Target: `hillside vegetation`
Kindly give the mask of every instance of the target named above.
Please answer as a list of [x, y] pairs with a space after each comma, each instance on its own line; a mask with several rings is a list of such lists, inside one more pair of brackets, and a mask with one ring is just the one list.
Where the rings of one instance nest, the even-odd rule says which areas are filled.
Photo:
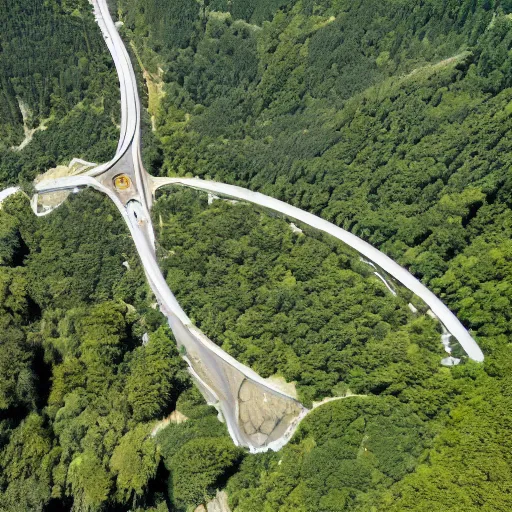
[[[508, 504], [509, 459], [500, 446], [511, 441], [505, 389], [510, 385], [510, 376], [496, 373], [496, 359], [483, 366], [466, 361], [459, 367], [443, 369], [439, 326], [428, 317], [411, 313], [406, 302], [411, 300], [424, 312], [426, 307], [395, 283], [398, 296], [394, 297], [352, 249], [303, 226], [303, 233], [292, 230], [289, 222], [242, 203], [216, 200], [209, 205], [205, 194], [173, 186], [160, 194], [153, 211], [162, 268], [171, 288], [194, 323], [232, 355], [266, 377], [276, 373], [296, 382], [299, 398], [307, 405], [327, 396], [349, 396], [327, 404], [306, 418], [291, 444], [278, 453], [247, 458], [227, 486], [234, 511], [270, 510], [311, 512], [324, 511], [410, 510], [429, 510], [432, 500], [438, 500], [443, 511], [457, 494], [452, 511], [460, 510], [460, 504], [476, 512], [480, 499], [497, 499], [497, 511]], [[487, 486], [487, 473], [496, 462], [502, 469]], [[467, 483], [460, 484], [476, 468], [481, 468]], [[420, 503], [415, 496], [416, 485], [425, 499]], [[496, 429], [496, 435], [487, 434], [488, 429]]]
[[[361, 394], [324, 404], [305, 419], [291, 442], [278, 453], [250, 455], [234, 446], [224, 427], [193, 386], [163, 317], [156, 311], [130, 237], [114, 205], [90, 190], [74, 195], [48, 218], [34, 218], [22, 194], [7, 200], [0, 212], [0, 511], [187, 512], [214, 497], [217, 488], [226, 488], [233, 512], [504, 512], [512, 509], [511, 411], [512, 187], [509, 156], [512, 121], [512, 2], [508, 0], [174, 0], [112, 0], [111, 7], [125, 23], [121, 33], [145, 68], [139, 77], [151, 86], [142, 94], [146, 107], [151, 102], [154, 132], [145, 111], [144, 152], [147, 167], [160, 175], [196, 175], [257, 189], [322, 216], [369, 241], [408, 268], [446, 302], [477, 339], [487, 357], [482, 365], [469, 361], [452, 368], [440, 367], [439, 327], [423, 315], [413, 316], [406, 303], [416, 300], [400, 289], [396, 300], [353, 252], [309, 230], [294, 234], [287, 223], [246, 205], [207, 201], [190, 190], [162, 194], [154, 210], [161, 259], [166, 277], [189, 314], [216, 342], [266, 376], [277, 373], [294, 380], [305, 404], [328, 395]], [[0, 182], [23, 182], [72, 157], [106, 161], [116, 150], [119, 116], [119, 90], [113, 65], [86, 0], [0, 0]], [[155, 423], [176, 409], [187, 419], [152, 434]], [[33, 139], [22, 149], [14, 150], [34, 128]]]
[[[0, 183], [33, 180], [35, 176], [60, 163], [68, 164], [73, 157], [81, 157], [93, 161], [104, 161], [111, 157], [117, 146], [119, 114], [119, 100], [118, 83], [113, 64], [92, 14], [92, 8], [86, 0], [49, 1], [29, 0], [1, 0], [2, 26], [0, 38]], [[25, 145], [20, 146], [28, 134]]]
[[[174, 187], [158, 199], [153, 209], [154, 223], [161, 250], [161, 265], [170, 287], [192, 320], [213, 340], [220, 344], [227, 352], [265, 377], [278, 373], [288, 381], [296, 381], [300, 400], [310, 407], [313, 401], [350, 391], [357, 394], [391, 394], [410, 401], [416, 390], [425, 388], [425, 381], [442, 370], [439, 363], [444, 354], [440, 340], [440, 325], [425, 315], [426, 305], [413, 298], [410, 292], [395, 284], [399, 296], [394, 296], [374, 273], [374, 269], [343, 244], [304, 227], [304, 233], [294, 232], [285, 220], [277, 219], [246, 204], [234, 204], [219, 200], [208, 206], [206, 194]], [[413, 314], [407, 304], [412, 299], [424, 313]]]
[[[8, 200], [0, 212], [0, 324], [2, 328], [0, 357], [0, 511], [121, 511], [133, 506], [160, 506], [159, 510], [166, 510], [167, 490], [179, 506], [207, 499], [225, 479], [224, 473], [238, 463], [243, 453], [233, 445], [215, 410], [205, 405], [198, 392], [191, 388], [191, 381], [163, 316], [153, 308], [143, 272], [128, 232], [114, 205], [96, 192], [86, 191], [71, 198], [49, 217], [37, 218], [32, 215], [26, 198], [19, 194]], [[155, 421], [167, 416], [176, 406], [188, 419], [186, 424], [167, 427], [154, 439], [151, 434]], [[211, 448], [215, 450], [208, 465], [207, 458]], [[149, 340], [142, 344], [146, 332]]]
[[[288, 4], [260, 27], [250, 23], [250, 16], [236, 20], [232, 14], [214, 11], [214, 6], [196, 12], [187, 41], [171, 41], [159, 36], [158, 25], [144, 30], [137, 28], [147, 19], [137, 11], [154, 12], [158, 5], [150, 1], [127, 3], [127, 26], [146, 53], [149, 68], [158, 61], [164, 67], [165, 93], [156, 125], [164, 158], [163, 174], [187, 174], [243, 184], [319, 214], [366, 239], [405, 265], [451, 305], [468, 327], [474, 328], [487, 352], [495, 349], [497, 340], [510, 337], [509, 273], [500, 271], [509, 257], [510, 181], [507, 174], [510, 129], [512, 20], [507, 14], [512, 8], [507, 2], [409, 2], [297, 2]], [[484, 320], [487, 314], [494, 315], [492, 331]], [[464, 285], [459, 284], [462, 273], [468, 276]], [[500, 287], [490, 285], [501, 280]]]
[[[286, 488], [288, 475], [265, 462], [247, 461], [239, 481], [237, 476], [229, 486], [235, 510], [323, 510], [508, 510], [511, 465], [506, 448], [511, 440], [506, 389], [510, 387], [511, 291], [511, 191], [510, 173], [511, 93], [512, 4], [507, 1], [363, 1], [325, 0], [234, 2], [174, 2], [172, 10], [153, 0], [117, 0], [118, 9], [125, 22], [125, 35], [134, 41], [148, 71], [163, 78], [165, 92], [155, 123], [163, 175], [188, 175], [220, 180], [259, 190], [317, 214], [357, 234], [405, 265], [447, 303], [476, 337], [487, 358], [480, 367], [469, 365], [449, 371], [451, 385], [442, 372], [430, 382], [440, 395], [449, 394], [446, 410], [431, 394], [418, 409], [439, 411], [435, 420], [427, 420], [435, 432], [433, 443], [409, 474], [376, 495], [373, 490], [348, 494], [330, 476], [315, 485], [327, 491], [332, 483], [339, 499], [310, 503], [306, 499], [312, 492], [305, 473], [293, 473]], [[229, 309], [213, 318], [207, 314], [211, 305], [223, 309], [224, 291], [213, 285], [199, 297], [195, 293], [196, 278], [189, 264], [186, 270], [188, 289], [207, 309], [193, 308], [194, 318], [216, 333], [214, 322], [222, 326]], [[219, 336], [226, 347], [239, 351], [231, 333]], [[180, 30], [165, 32], [165, 17], [170, 15]], [[179, 271], [170, 280], [186, 283]], [[197, 229], [192, 236], [213, 236]], [[198, 238], [190, 244], [201, 253]], [[316, 341], [307, 350], [319, 350]], [[203, 269], [216, 263], [210, 258]], [[222, 234], [222, 222], [215, 225]]]

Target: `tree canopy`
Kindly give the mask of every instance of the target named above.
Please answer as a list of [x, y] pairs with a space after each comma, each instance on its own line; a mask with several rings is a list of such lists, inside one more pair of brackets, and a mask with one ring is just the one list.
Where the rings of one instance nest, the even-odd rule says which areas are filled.
[[[161, 194], [154, 211], [160, 261], [170, 285], [193, 320], [223, 348], [265, 376], [277, 373], [295, 382], [306, 405], [326, 396], [358, 393], [323, 405], [304, 420], [292, 441], [280, 452], [249, 456], [232, 444], [224, 426], [192, 385], [163, 317], [157, 312], [128, 233], [112, 204], [90, 191], [71, 196], [53, 215], [36, 220], [21, 194], [3, 203], [0, 217], [0, 509], [10, 511], [186, 511], [212, 498], [217, 488], [226, 487], [233, 512], [502, 511], [511, 509], [510, 419], [512, 206], [510, 176], [512, 4], [509, 0], [230, 0], [185, 1], [111, 0], [110, 8], [125, 24], [119, 28], [136, 65], [143, 106], [143, 157], [148, 170], [161, 176], [200, 176], [259, 190], [321, 216], [367, 240], [406, 267], [446, 302], [480, 343], [486, 358], [482, 365], [467, 361], [452, 368], [440, 367], [439, 329], [413, 297], [396, 285], [396, 299], [357, 255], [301, 226], [302, 234], [280, 219], [246, 205], [213, 201], [185, 191]], [[114, 154], [118, 135], [119, 95], [114, 66], [86, 0], [0, 0], [0, 183], [30, 183], [37, 174], [75, 157], [104, 162]], [[176, 408], [184, 422], [154, 425]]]

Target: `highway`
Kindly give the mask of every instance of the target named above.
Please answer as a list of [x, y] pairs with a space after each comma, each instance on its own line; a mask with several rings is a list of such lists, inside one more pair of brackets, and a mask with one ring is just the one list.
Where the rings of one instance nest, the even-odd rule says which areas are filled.
[[[191, 365], [191, 373], [208, 401], [218, 407], [226, 423], [229, 433], [236, 444], [248, 447], [251, 452], [265, 451], [269, 448], [279, 449], [291, 436], [298, 425], [299, 421], [308, 411], [299, 402], [265, 380], [255, 372], [239, 362], [210, 340], [194, 326], [169, 288], [159, 268], [154, 251], [146, 236], [146, 229], [151, 226], [151, 218], [145, 218], [139, 201], [130, 201], [125, 207], [114, 190], [102, 184], [92, 176], [79, 175], [41, 181], [34, 186], [38, 194], [91, 187], [107, 195], [116, 205], [127, 225], [137, 250], [151, 288], [156, 297], [162, 313], [166, 316], [178, 344], [185, 347], [187, 355], [186, 361]], [[291, 403], [294, 410], [293, 418], [285, 418], [289, 425], [278, 438], [255, 442], [243, 429], [239, 420], [239, 392], [244, 382], [248, 382], [261, 393], [262, 400], [254, 399], [254, 409], [265, 408], [264, 404], [272, 395], [275, 408], [281, 408], [283, 417], [288, 416], [283, 412]], [[37, 216], [46, 216], [46, 212], [40, 213], [34, 210]]]
[[[215, 194], [248, 201], [278, 212], [330, 234], [351, 246], [397, 279], [426, 302], [471, 358], [480, 361], [484, 360], [482, 352], [463, 326], [441, 301], [408, 272], [382, 253], [354, 235], [316, 216], [273, 198], [239, 187], [220, 183], [189, 178], [153, 178], [146, 173], [142, 163], [140, 151], [140, 104], [134, 70], [127, 51], [110, 15], [106, 0], [91, 0], [97, 21], [113, 59], [119, 77], [121, 100], [120, 138], [114, 158], [81, 174], [54, 179], [44, 179], [35, 184], [36, 194], [31, 204], [35, 214], [41, 216], [49, 212], [38, 210], [38, 197], [44, 197], [45, 193], [66, 190], [77, 191], [84, 187], [91, 187], [107, 195], [115, 204], [127, 225], [143, 266], [150, 286], [180, 346], [184, 348], [191, 373], [206, 399], [217, 407], [222, 414], [230, 434], [236, 444], [248, 447], [253, 452], [278, 449], [286, 443], [308, 411], [296, 400], [265, 380], [225, 352], [194, 326], [168, 286], [157, 264], [154, 246], [154, 233], [149, 212], [152, 205], [154, 189], [167, 184], [178, 184], [211, 192]], [[129, 174], [134, 181], [128, 192], [116, 189], [114, 177], [118, 173]], [[0, 200], [18, 190], [8, 189], [0, 194]]]
[[[116, 153], [113, 159], [88, 171], [87, 175], [97, 177], [115, 166], [123, 156], [130, 152], [135, 171], [136, 187], [141, 197], [141, 203], [148, 217], [153, 197], [148, 191], [147, 174], [144, 170], [140, 151], [141, 147], [140, 140], [141, 134], [140, 103], [135, 72], [126, 48], [110, 14], [106, 0], [91, 0], [96, 21], [102, 32], [105, 41], [113, 59], [119, 80], [121, 97], [120, 105], [121, 109], [120, 137]], [[150, 241], [154, 244], [154, 239]]]
[[[111, 17], [105, 0], [91, 0], [96, 20], [102, 32], [116, 67], [121, 90], [121, 111], [120, 138], [116, 154], [113, 159], [90, 170], [81, 175], [40, 181], [35, 187], [38, 194], [66, 190], [76, 190], [88, 186], [108, 195], [115, 204], [128, 226], [150, 285], [179, 345], [185, 347], [191, 372], [206, 398], [218, 407], [227, 425], [228, 430], [235, 443], [247, 447], [253, 452], [279, 448], [290, 438], [298, 423], [307, 411], [299, 402], [263, 379], [254, 371], [238, 362], [205, 336], [202, 332], [193, 325], [169, 288], [157, 264], [154, 247], [154, 233], [149, 212], [152, 202], [151, 178], [143, 167], [140, 150], [140, 104], [135, 73], [127, 51]], [[251, 389], [251, 405], [268, 420], [268, 414], [278, 418], [276, 428], [265, 437], [260, 433], [247, 433], [241, 420], [240, 409], [243, 405], [239, 395], [248, 385]], [[133, 199], [123, 202], [110, 179], [103, 179], [118, 172], [125, 173], [128, 161], [127, 156], [131, 157], [135, 181]], [[32, 202], [33, 211], [41, 217], [49, 212], [37, 212], [37, 197]]]
[[113, 59], [119, 79], [120, 89], [121, 120], [120, 127], [120, 136], [116, 154], [112, 160], [95, 168], [89, 175], [96, 176], [100, 174], [106, 169], [111, 167], [128, 149], [138, 129], [139, 123], [138, 96], [134, 71], [128, 54], [120, 36], [110, 15], [106, 0], [91, 0], [93, 8], [95, 19], [102, 32], [105, 42]]
[[479, 362], [484, 361], [484, 356], [479, 346], [466, 329], [457, 318], [446, 306], [443, 302], [409, 272], [383, 253], [355, 235], [317, 216], [269, 196], [237, 186], [194, 178], [154, 178], [153, 190], [165, 185], [174, 184], [181, 185], [209, 192], [217, 195], [250, 202], [285, 215], [290, 218], [295, 219], [335, 237], [350, 246], [391, 275], [424, 301], [444, 326], [457, 340], [465, 351], [469, 358]]

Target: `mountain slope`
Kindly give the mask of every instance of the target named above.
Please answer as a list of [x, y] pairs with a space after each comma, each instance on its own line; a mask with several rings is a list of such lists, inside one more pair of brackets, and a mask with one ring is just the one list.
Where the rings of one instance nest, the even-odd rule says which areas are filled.
[[[509, 458], [500, 447], [508, 444], [512, 433], [499, 414], [488, 414], [482, 401], [486, 395], [497, 412], [508, 409], [503, 390], [510, 386], [511, 293], [512, 275], [510, 161], [511, 93], [512, 4], [507, 1], [337, 1], [257, 2], [258, 9], [244, 11], [239, 1], [197, 3], [194, 16], [188, 2], [173, 3], [173, 19], [181, 21], [180, 38], [164, 37], [157, 19], [165, 19], [166, 7], [153, 0], [117, 0], [126, 26], [126, 36], [133, 40], [149, 73], [163, 81], [163, 92], [154, 124], [163, 160], [162, 175], [196, 175], [238, 184], [259, 190], [316, 213], [365, 238], [404, 265], [433, 289], [474, 333], [486, 354], [486, 362], [479, 367], [471, 365], [451, 370], [451, 381], [435, 378], [423, 406], [439, 407], [435, 387], [450, 395], [449, 412], [431, 424], [437, 434], [434, 445], [411, 475], [378, 496], [372, 491], [354, 501], [349, 494], [321, 503], [304, 503], [304, 476], [299, 472], [285, 489], [279, 469], [274, 480], [262, 476], [275, 469], [267, 460], [248, 462], [230, 488], [236, 510], [374, 510], [426, 510], [429, 503], [441, 510], [481, 510], [508, 510]], [[500, 475], [485, 471], [473, 474], [487, 456], [500, 469]], [[457, 432], [469, 435], [466, 444]], [[308, 453], [308, 442], [299, 451]]]
[[0, 35], [0, 146], [0, 182], [32, 181], [35, 176], [60, 163], [68, 163], [74, 156], [91, 160], [107, 160], [117, 145], [119, 109], [118, 84], [111, 59], [93, 18], [91, 5], [85, 0], [55, 1], [20, 0], [14, 1], [1, 0], [0, 7], [4, 21]]

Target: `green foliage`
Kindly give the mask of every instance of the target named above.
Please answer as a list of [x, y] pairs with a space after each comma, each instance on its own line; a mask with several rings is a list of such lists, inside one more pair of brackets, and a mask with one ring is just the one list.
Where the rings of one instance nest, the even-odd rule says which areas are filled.
[[108, 499], [111, 487], [111, 478], [101, 461], [93, 451], [87, 450], [70, 461], [68, 473], [68, 481], [75, 501], [79, 506], [85, 510], [92, 509], [92, 510], [100, 508]]
[[14, 266], [17, 254], [19, 254], [21, 248], [20, 245], [20, 239], [17, 222], [13, 216], [7, 215], [2, 215], [2, 223], [0, 226], [0, 238], [2, 241], [0, 248], [1, 251], [0, 256], [0, 265], [5, 266]]
[[172, 470], [173, 465], [172, 462], [173, 458], [182, 446], [191, 440], [205, 436], [222, 438], [226, 436], [226, 428], [218, 421], [217, 412], [214, 408], [206, 405], [199, 392], [196, 388], [192, 388], [183, 393], [180, 397], [177, 403], [176, 408], [190, 420], [179, 424], [170, 424], [157, 435], [157, 439], [164, 462], [168, 470]]
[[163, 0], [118, 0], [119, 7], [126, 9], [127, 22], [128, 28], [144, 30], [150, 27], [149, 35], [156, 44], [157, 52], [163, 47], [171, 47], [186, 48], [190, 42], [191, 35], [199, 10], [199, 4], [186, 0], [178, 0], [169, 4]]
[[160, 416], [164, 411], [173, 409], [178, 396], [188, 385], [188, 376], [183, 364], [180, 360], [174, 339], [166, 328], [160, 327], [156, 332], [152, 333], [149, 342], [146, 346], [135, 349], [130, 365], [131, 371], [127, 381], [128, 402], [133, 412], [134, 418], [138, 421], [146, 421], [152, 418]]
[[122, 500], [127, 502], [133, 494], [140, 496], [142, 495], [150, 480], [155, 477], [159, 459], [158, 453], [153, 439], [149, 437], [148, 428], [140, 423], [135, 429], [130, 431], [123, 436], [114, 451], [110, 463], [113, 473], [117, 474], [117, 488]]
[[[0, 322], [3, 328], [0, 348], [0, 510], [41, 510], [72, 506], [77, 510], [97, 511], [112, 506], [158, 505], [156, 496], [147, 497], [151, 482], [166, 477], [157, 475], [159, 457], [155, 443], [149, 435], [150, 426], [140, 422], [159, 419], [174, 406], [177, 396], [190, 385], [171, 336], [149, 306], [148, 290], [134, 248], [118, 213], [106, 199], [90, 191], [75, 195], [50, 216], [38, 219], [31, 214], [25, 197], [17, 195], [6, 201], [0, 213], [0, 224], [6, 227], [0, 234], [0, 246], [5, 257], [0, 266]], [[156, 326], [146, 347], [138, 346], [149, 325]], [[130, 261], [130, 271], [121, 264], [126, 260]], [[146, 321], [145, 311], [153, 312]]]
[[232, 355], [266, 377], [278, 372], [288, 380], [296, 380], [300, 397], [307, 402], [332, 395], [340, 380], [355, 393], [384, 393], [398, 395], [408, 387], [413, 387], [437, 372], [441, 352], [440, 335], [434, 323], [426, 317], [415, 318], [407, 306], [410, 293], [401, 291], [402, 296], [393, 297], [369, 266], [360, 261], [359, 256], [342, 244], [306, 229], [306, 234], [292, 232], [287, 222], [260, 213], [251, 206], [218, 201], [206, 206], [205, 196], [192, 191], [180, 189], [161, 195], [154, 207], [155, 225], [159, 224], [159, 241], [163, 250], [162, 267], [180, 302], [197, 325]]
[[46, 309], [50, 302], [56, 307], [65, 309], [81, 306], [92, 300], [105, 300], [117, 298], [131, 302], [135, 299], [134, 290], [124, 291], [131, 277], [121, 263], [128, 258], [136, 276], [135, 255], [125, 225], [121, 222], [116, 207], [97, 193], [87, 190], [79, 195], [72, 195], [60, 208], [57, 214], [35, 219], [25, 199], [12, 206], [16, 209], [21, 220], [19, 229], [29, 249], [26, 262], [32, 296], [41, 308]]
[[0, 409], [5, 410], [11, 407], [21, 407], [25, 406], [29, 408], [35, 405], [36, 392], [34, 388], [34, 377], [31, 367], [33, 356], [27, 343], [23, 331], [10, 326], [2, 332], [0, 348], [0, 370], [2, 377], [0, 381]]
[[[151, 308], [144, 277], [128, 235], [114, 208], [91, 193], [81, 193], [48, 218], [34, 220], [23, 197], [8, 200], [0, 214], [0, 510], [41, 511], [55, 508], [167, 510], [163, 488], [172, 507], [181, 509], [205, 502], [232, 472], [228, 490], [234, 511], [488, 511], [511, 509], [510, 411], [511, 183], [508, 175], [512, 101], [510, 1], [301, 0], [194, 1], [117, 0], [126, 27], [122, 31], [164, 79], [164, 96], [153, 134], [144, 134], [145, 155], [156, 172], [214, 178], [258, 189], [320, 215], [360, 235], [402, 263], [440, 295], [477, 337], [486, 354], [486, 363], [439, 369], [439, 334], [430, 319], [413, 319], [405, 306], [412, 297], [401, 292], [396, 300], [356, 257], [306, 230], [304, 237], [248, 207], [217, 202], [210, 207], [186, 193], [169, 195], [156, 209], [163, 249], [175, 251], [162, 261], [170, 283], [195, 321], [227, 350], [265, 375], [277, 372], [297, 381], [305, 401], [349, 389], [378, 396], [344, 399], [314, 411], [282, 452], [246, 457], [237, 472], [241, 454], [195, 389], [180, 393], [188, 384], [170, 335]], [[113, 66], [85, 0], [0, 2], [3, 22], [0, 44], [0, 181], [31, 180], [35, 174], [76, 156], [105, 161], [116, 147], [118, 91]], [[145, 423], [162, 416], [175, 405], [189, 420], [160, 430], [154, 442]], [[22, 151], [13, 151], [28, 130], [44, 126]], [[150, 344], [140, 348], [140, 336], [149, 330]]]
[[52, 466], [55, 462], [57, 452], [52, 447], [50, 431], [45, 427], [43, 418], [36, 414], [30, 414], [25, 419], [11, 435], [9, 443], [2, 452], [0, 458], [0, 463], [3, 468], [0, 479], [4, 491], [0, 495], [0, 508], [4, 510], [40, 510], [40, 503], [49, 499]]
[[230, 12], [235, 19], [242, 19], [246, 21], [260, 25], [263, 21], [271, 19], [277, 10], [293, 3], [289, 0], [248, 0], [244, 1], [240, 0], [207, 0], [206, 4], [210, 11]]
[[158, 432], [156, 438], [163, 462], [169, 474], [168, 483], [168, 496], [179, 510], [205, 503], [215, 494], [215, 489], [224, 485], [227, 476], [235, 470], [243, 454], [242, 450], [234, 446], [232, 440], [228, 437], [225, 425], [219, 422], [216, 409], [206, 406], [198, 390], [194, 387], [182, 393], [176, 405], [177, 410], [186, 416], [187, 420], [179, 424], [171, 423], [162, 430]]
[[[261, 191], [319, 215], [361, 236], [407, 267], [446, 302], [478, 339], [486, 355], [486, 365], [440, 370], [417, 355], [438, 346], [435, 332], [422, 322], [399, 327], [361, 315], [347, 319], [343, 314], [358, 305], [375, 306], [375, 289], [357, 288], [364, 302], [351, 304], [351, 288], [336, 296], [324, 285], [336, 277], [318, 245], [297, 244], [296, 253], [305, 264], [285, 265], [271, 254], [288, 254], [289, 231], [273, 232], [248, 208], [237, 218], [224, 205], [213, 222], [202, 208], [186, 207], [188, 199], [166, 200], [161, 236], [165, 248], [176, 251], [162, 262], [170, 283], [195, 321], [225, 348], [266, 375], [276, 371], [297, 380], [303, 397], [319, 396], [350, 387], [361, 391], [395, 395], [438, 433], [434, 447], [417, 468], [418, 453], [388, 480], [367, 480], [375, 469], [345, 461], [339, 466], [323, 453], [317, 457], [334, 473], [319, 483], [312, 478], [323, 469], [313, 465], [310, 488], [300, 470], [305, 448], [292, 453], [285, 473], [271, 455], [248, 459], [230, 487], [236, 510], [316, 510], [508, 510], [510, 462], [505, 448], [511, 431], [506, 422], [510, 353], [510, 292], [511, 184], [508, 177], [511, 124], [511, 3], [507, 1], [361, 1], [305, 0], [291, 3], [210, 1], [198, 6], [186, 49], [146, 35], [144, 16], [129, 32], [140, 47], [159, 50], [167, 93], [155, 122], [164, 157], [161, 174], [198, 176], [241, 185]], [[311, 298], [321, 297], [301, 312], [302, 285], [312, 281]], [[343, 305], [342, 322], [332, 321], [337, 310], [337, 302]], [[353, 486], [349, 489], [335, 478], [341, 472]], [[247, 225], [266, 233], [261, 243]], [[326, 438], [336, 437], [336, 428], [330, 425]], [[499, 476], [486, 466], [496, 460]], [[370, 327], [372, 334], [356, 337]], [[183, 234], [185, 223], [194, 229]], [[239, 65], [242, 54], [248, 66]]]
[[362, 398], [353, 397], [330, 403], [313, 412], [304, 420], [292, 442], [279, 453], [244, 461], [239, 472], [229, 481], [228, 488], [231, 503], [235, 511], [269, 510], [314, 512], [318, 511], [327, 512], [366, 510], [375, 493], [379, 493], [414, 470], [423, 451], [429, 444], [430, 435], [425, 425], [410, 409], [391, 397], [381, 398], [372, 397]]
[[227, 471], [231, 469], [240, 460], [243, 453], [241, 449], [235, 447], [229, 438], [212, 438], [204, 437], [189, 441], [179, 450], [171, 460], [173, 471], [173, 496], [178, 504], [197, 504], [206, 502], [214, 496], [216, 488]]
[[469, 399], [460, 404], [451, 411], [447, 426], [436, 439], [428, 461], [418, 466], [417, 470], [392, 487], [390, 492], [384, 495], [378, 510], [395, 512], [409, 510], [420, 512], [427, 511], [445, 511], [454, 512], [462, 509], [469, 512], [507, 510], [512, 506], [510, 495], [510, 487], [512, 480], [512, 462], [507, 448], [510, 444], [512, 433], [510, 427], [510, 392], [511, 380], [508, 375], [505, 381], [501, 383], [487, 379], [479, 383], [479, 387]]
[[[4, 20], [0, 37], [0, 182], [15, 182], [21, 179], [31, 181], [36, 175], [59, 163], [67, 163], [74, 157], [84, 157], [90, 160], [107, 160], [115, 150], [118, 133], [115, 122], [119, 115], [117, 83], [112, 62], [92, 15], [90, 4], [83, 0], [74, 0], [66, 2], [27, 0], [8, 1], [1, 0], [0, 7]], [[27, 134], [35, 137], [23, 150], [15, 149]]]
[[[489, 301], [465, 298], [478, 287], [495, 279], [479, 270], [478, 281], [466, 288], [453, 280], [462, 262], [499, 247], [509, 236], [509, 183], [503, 171], [509, 166], [510, 100], [510, 3], [488, 2], [478, 6], [471, 2], [372, 2], [303, 2], [276, 14], [261, 30], [242, 31], [244, 21], [209, 14], [202, 30], [196, 29], [197, 43], [180, 51], [168, 64], [166, 95], [157, 124], [165, 159], [162, 172], [198, 175], [249, 186], [321, 215], [370, 241], [406, 266], [458, 310], [466, 324], [484, 337], [493, 323], [499, 325], [499, 334], [510, 336], [507, 292], [489, 284], [482, 291]], [[231, 80], [240, 52], [253, 52], [256, 46], [257, 64], [251, 64], [252, 73]], [[229, 60], [229, 34], [245, 34]], [[490, 351], [494, 342], [485, 340], [484, 346]], [[134, 35], [143, 41], [143, 34], [135, 30]]]
[[166, 504], [165, 501], [161, 501], [156, 507], [142, 508], [137, 508], [135, 512], [169, 512], [169, 509]]

